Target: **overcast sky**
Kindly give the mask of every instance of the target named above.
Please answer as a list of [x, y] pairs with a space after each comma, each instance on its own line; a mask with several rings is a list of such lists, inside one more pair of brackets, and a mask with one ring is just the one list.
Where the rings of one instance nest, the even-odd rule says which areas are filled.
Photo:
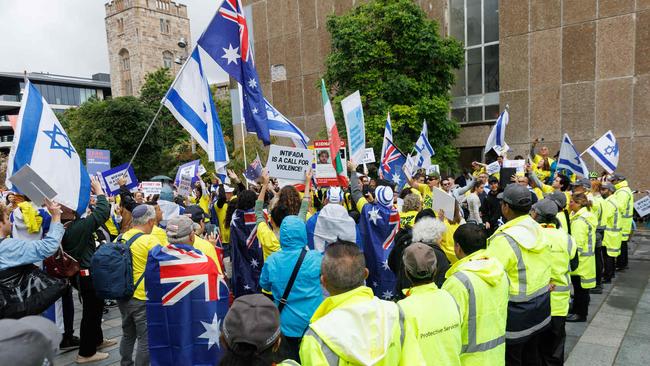
[[[109, 73], [108, 53], [104, 19], [105, 15], [104, 5], [107, 0], [0, 0], [0, 41], [2, 45], [2, 57], [0, 57], [0, 71], [19, 72], [26, 70], [30, 72], [46, 72], [73, 76], [88, 77], [97, 72]], [[188, 9], [193, 43], [198, 38], [215, 13], [219, 0], [179, 0], [180, 3], [187, 5]]]

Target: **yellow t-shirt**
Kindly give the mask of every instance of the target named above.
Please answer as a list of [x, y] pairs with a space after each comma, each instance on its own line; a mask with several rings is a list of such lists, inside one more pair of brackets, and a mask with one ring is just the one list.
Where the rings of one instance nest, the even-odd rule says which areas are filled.
[[225, 203], [220, 209], [215, 202], [214, 207], [217, 214], [219, 226], [219, 230], [221, 237], [223, 243], [230, 243], [230, 223], [225, 223], [227, 208], [228, 210], [228, 203]]
[[155, 237], [159, 242], [159, 244], [163, 246], [167, 246], [169, 244], [167, 236], [165, 230], [157, 226], [154, 226], [151, 235]]
[[223, 273], [217, 256], [215, 247], [208, 241], [202, 238], [195, 234], [195, 239], [193, 245], [193, 247], [199, 250], [214, 261], [220, 273]]
[[444, 223], [447, 229], [443, 235], [441, 239], [440, 246], [443, 251], [450, 262], [452, 264], [458, 261], [454, 249], [455, 244], [454, 241], [453, 236], [456, 230], [461, 224], [452, 224], [446, 219], [444, 219]]
[[[132, 255], [133, 277], [134, 284], [138, 282], [138, 280], [143, 274], [147, 263], [148, 253], [151, 249], [159, 244], [159, 240], [152, 235], [147, 234], [143, 234], [132, 243], [130, 247]], [[142, 301], [146, 300], [144, 277], [134, 292], [133, 297]], [[140, 230], [132, 228], [124, 233], [121, 237], [125, 240], [128, 240], [138, 233], [144, 233]]]
[[275, 252], [280, 251], [281, 248], [279, 240], [273, 230], [269, 226], [266, 222], [259, 222], [257, 228], [257, 237], [259, 242], [262, 247], [264, 260], [266, 260], [268, 256]]

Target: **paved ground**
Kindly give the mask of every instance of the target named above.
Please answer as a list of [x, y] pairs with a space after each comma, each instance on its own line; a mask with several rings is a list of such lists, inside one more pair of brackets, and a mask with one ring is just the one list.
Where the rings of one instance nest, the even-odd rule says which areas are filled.
[[[650, 301], [650, 230], [638, 230], [630, 244], [630, 269], [618, 274], [611, 285], [606, 285], [603, 295], [591, 295], [591, 301], [587, 323], [567, 323], [566, 364], [570, 366], [577, 365], [601, 366], [620, 365], [633, 366], [650, 365]], [[121, 322], [118, 307], [113, 307], [103, 317], [104, 338], [115, 339], [119, 342], [121, 338]], [[106, 360], [92, 364], [94, 366], [119, 365], [119, 350], [117, 345], [102, 351], [110, 353], [110, 357]], [[73, 350], [57, 355], [55, 366], [73, 365], [78, 351]], [[81, 309], [75, 292], [76, 311], [75, 316], [75, 329], [78, 333], [81, 316]]]

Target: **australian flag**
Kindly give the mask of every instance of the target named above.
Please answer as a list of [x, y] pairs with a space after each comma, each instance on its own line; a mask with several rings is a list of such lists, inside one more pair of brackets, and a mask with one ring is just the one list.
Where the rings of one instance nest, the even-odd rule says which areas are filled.
[[259, 139], [266, 145], [270, 145], [270, 135], [264, 97], [260, 86], [259, 79], [254, 63], [254, 59], [249, 38], [249, 31], [241, 2], [241, 0], [224, 0], [221, 6], [200, 38], [197, 43], [198, 47], [202, 48], [214, 61], [243, 87], [243, 115], [248, 132], [256, 133]]
[[389, 300], [395, 297], [394, 291], [396, 283], [396, 278], [394, 274], [390, 269], [388, 265], [388, 258], [394, 246], [395, 235], [399, 229], [400, 216], [398, 211], [393, 207], [388, 207], [378, 204], [372, 204], [368, 203], [363, 206], [358, 226], [363, 243], [364, 253], [367, 267], [369, 271], [369, 275], [366, 282], [373, 291], [376, 296], [386, 300]]
[[146, 303], [148, 336], [151, 365], [213, 365], [217, 363], [223, 351], [219, 343], [221, 324], [228, 310], [229, 298], [229, 290], [215, 263], [200, 251], [188, 245], [173, 244], [166, 247], [156, 246], [149, 253], [145, 273]]
[[253, 210], [245, 210], [236, 209], [233, 215], [230, 228], [230, 241], [232, 253], [232, 274], [231, 283], [233, 290], [234, 298], [248, 294], [260, 293], [259, 280], [263, 263], [263, 254], [261, 246], [257, 238], [257, 227], [255, 214]]
[[407, 180], [406, 176], [402, 168], [406, 163], [406, 157], [394, 144], [391, 140], [385, 139], [386, 143], [386, 150], [381, 160], [380, 168], [383, 174], [383, 178], [392, 182], [396, 185], [397, 191], [401, 191]]
[[253, 182], [254, 183], [262, 174], [262, 164], [258, 154], [256, 157], [249, 165], [243, 173], [245, 177], [249, 182]]

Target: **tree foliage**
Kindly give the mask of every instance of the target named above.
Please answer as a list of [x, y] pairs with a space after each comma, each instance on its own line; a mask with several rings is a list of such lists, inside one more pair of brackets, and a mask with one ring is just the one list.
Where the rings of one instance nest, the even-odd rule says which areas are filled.
[[377, 155], [381, 149], [387, 111], [391, 113], [394, 142], [406, 153], [410, 152], [421, 130], [423, 120], [427, 121], [429, 139], [436, 153], [434, 159], [443, 168], [454, 167], [458, 151], [450, 143], [459, 133], [459, 125], [449, 118], [450, 87], [454, 84], [453, 70], [460, 67], [463, 61], [463, 49], [461, 44], [452, 38], [440, 37], [437, 22], [427, 19], [423, 11], [411, 0], [372, 0], [355, 8], [349, 14], [328, 17], [327, 27], [332, 37], [332, 50], [326, 61], [327, 69], [325, 76], [326, 84], [338, 95], [334, 98], [340, 134], [346, 135], [339, 103], [341, 99], [357, 90], [361, 91], [366, 127], [367, 143], [374, 148]]

